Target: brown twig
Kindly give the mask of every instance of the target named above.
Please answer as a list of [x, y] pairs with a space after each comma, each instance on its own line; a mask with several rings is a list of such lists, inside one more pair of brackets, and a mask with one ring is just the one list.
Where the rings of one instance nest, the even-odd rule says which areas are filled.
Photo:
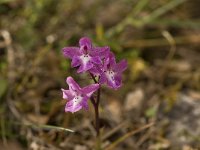
[[152, 134], [152, 130], [150, 128], [149, 130], [146, 134], [141, 137], [141, 139], [138, 139], [140, 140], [136, 143], [136, 147], [139, 148], [139, 146], [143, 144], [145, 140], [146, 141]]
[[101, 139], [103, 141], [110, 137], [111, 136], [119, 130], [124, 127], [127, 126], [127, 121], [125, 121], [121, 123], [111, 130], [103, 135]]
[[[124, 48], [130, 48], [135, 47], [139, 48], [152, 47], [169, 46], [170, 44], [168, 43], [170, 42], [165, 39], [160, 39], [161, 38], [157, 39], [151, 39], [145, 40], [145, 39], [130, 41], [127, 42], [122, 45]], [[182, 36], [174, 37], [174, 43], [175, 41], [176, 45], [180, 45], [191, 44], [191, 43], [195, 44], [199, 44], [200, 42], [200, 35], [188, 35], [186, 36]]]
[[153, 124], [154, 126], [154, 122], [150, 123], [146, 125], [145, 125], [142, 127], [132, 131], [128, 133], [121, 137], [113, 143], [106, 148], [106, 150], [112, 150], [113, 149], [119, 144], [131, 136], [142, 131], [143, 130], [144, 130], [152, 126]]

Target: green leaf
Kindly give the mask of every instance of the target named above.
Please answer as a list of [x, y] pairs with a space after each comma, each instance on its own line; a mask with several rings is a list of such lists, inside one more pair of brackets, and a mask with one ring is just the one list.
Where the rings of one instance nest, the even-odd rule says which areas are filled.
[[24, 124], [22, 125], [29, 126], [34, 128], [38, 128], [51, 130], [52, 129], [57, 130], [61, 130], [67, 132], [74, 132], [76, 131], [67, 128], [56, 126], [48, 125], [44, 125], [30, 124]]
[[150, 117], [154, 117], [156, 115], [157, 109], [156, 107], [152, 107], [148, 109], [147, 109], [145, 113], [145, 117], [146, 116], [150, 118]]

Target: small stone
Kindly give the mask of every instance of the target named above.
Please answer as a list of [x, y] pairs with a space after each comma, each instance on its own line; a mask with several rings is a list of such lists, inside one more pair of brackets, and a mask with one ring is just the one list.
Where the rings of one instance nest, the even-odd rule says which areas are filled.
[[142, 102], [144, 98], [144, 93], [142, 89], [136, 89], [136, 90], [128, 94], [126, 98], [124, 106], [127, 111], [134, 109], [139, 109], [141, 106]]
[[80, 145], [76, 145], [75, 148], [75, 150], [87, 150], [88, 148], [86, 146]]

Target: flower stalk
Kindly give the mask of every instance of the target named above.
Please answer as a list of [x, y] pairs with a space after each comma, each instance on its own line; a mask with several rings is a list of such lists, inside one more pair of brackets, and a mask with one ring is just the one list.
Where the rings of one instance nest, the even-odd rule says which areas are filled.
[[100, 132], [100, 124], [99, 111], [99, 104], [100, 100], [101, 88], [99, 88], [98, 91], [97, 95], [97, 99], [96, 104], [94, 108], [95, 108], [95, 116], [96, 128], [96, 132], [97, 138], [99, 136]]
[[[97, 92], [97, 97], [95, 101], [95, 99], [92, 95], [91, 100], [91, 101], [93, 105], [95, 113], [95, 124], [96, 136], [98, 137], [100, 134], [100, 124], [99, 109], [99, 105], [101, 92], [101, 88], [100, 86]], [[93, 75], [90, 73], [91, 76], [94, 82], [94, 83], [98, 83], [98, 82], [94, 76], [95, 75]]]
[[91, 101], [93, 105], [95, 113], [95, 124], [96, 136], [98, 137], [100, 133], [100, 124], [99, 111], [99, 103], [98, 105], [97, 101], [95, 101], [94, 97], [91, 97]]

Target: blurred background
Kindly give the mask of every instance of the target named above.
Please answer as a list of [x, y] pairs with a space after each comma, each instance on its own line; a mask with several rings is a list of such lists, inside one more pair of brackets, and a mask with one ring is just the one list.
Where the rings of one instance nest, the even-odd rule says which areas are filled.
[[[89, 150], [95, 147], [95, 136], [93, 107], [87, 112], [83, 110], [73, 114], [63, 112], [66, 101], [62, 99], [61, 88], [68, 88], [65, 82], [66, 76], [72, 76], [83, 86], [89, 83], [90, 78], [87, 74], [77, 75], [76, 69], [70, 68], [70, 61], [62, 56], [61, 49], [66, 46], [73, 46], [78, 45], [78, 40], [84, 36], [90, 37], [96, 45], [102, 46], [108, 45], [117, 56], [118, 61], [123, 58], [128, 60], [128, 67], [123, 76], [123, 86], [117, 91], [104, 87], [102, 93], [100, 110], [102, 139], [101, 145], [104, 150], [172, 150], [195, 150], [200, 149], [200, 25], [200, 0], [58, 0], [0, 0], [0, 149], [9, 150], [13, 149], [18, 150], [30, 149], [35, 150]], [[66, 132], [62, 130], [56, 130], [52, 128], [44, 128], [43, 124], [72, 129], [75, 133]], [[36, 128], [35, 124], [41, 126]]]

